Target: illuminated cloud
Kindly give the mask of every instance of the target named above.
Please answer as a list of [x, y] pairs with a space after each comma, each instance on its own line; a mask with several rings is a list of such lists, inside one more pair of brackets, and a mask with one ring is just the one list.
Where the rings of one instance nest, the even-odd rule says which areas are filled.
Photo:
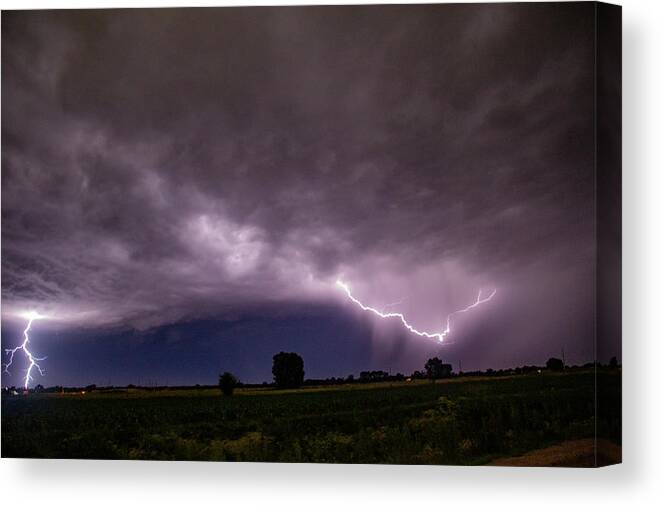
[[475, 300], [478, 289], [498, 288], [498, 296], [480, 311], [480, 322], [459, 321], [471, 354], [505, 362], [553, 351], [570, 335], [582, 357], [589, 357], [594, 253], [591, 143], [592, 139], [592, 42], [587, 6], [498, 4], [476, 8], [461, 5], [273, 9], [38, 11], [3, 13], [2, 220], [2, 303], [4, 320], [31, 309], [56, 317], [43, 326], [99, 328], [119, 325], [143, 330], [184, 320], [262, 314], [267, 308], [295, 314], [307, 305], [326, 305], [354, 312], [334, 281], [345, 279], [362, 299], [377, 307], [405, 299], [399, 308], [418, 329], [442, 328], [449, 313]]

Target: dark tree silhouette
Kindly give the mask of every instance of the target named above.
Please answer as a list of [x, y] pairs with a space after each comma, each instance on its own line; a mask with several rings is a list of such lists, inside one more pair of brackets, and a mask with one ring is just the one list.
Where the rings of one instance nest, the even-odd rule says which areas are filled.
[[361, 371], [359, 376], [360, 382], [367, 382], [382, 381], [388, 379], [388, 373], [384, 371], [380, 370], [373, 371]]
[[293, 352], [281, 352], [273, 356], [273, 364], [272, 371], [274, 380], [277, 387], [282, 388], [292, 388], [302, 386], [304, 378], [304, 365], [303, 358], [299, 355]]
[[554, 371], [558, 371], [563, 369], [564, 368], [564, 364], [562, 360], [558, 358], [552, 357], [547, 360], [546, 365], [547, 369]]
[[229, 396], [233, 394], [234, 390], [238, 384], [238, 380], [231, 372], [225, 372], [219, 376], [219, 386], [223, 394]]
[[444, 364], [440, 358], [435, 357], [429, 359], [425, 364], [424, 368], [428, 377], [434, 379], [448, 377], [451, 375], [452, 367], [450, 364]]
[[609, 363], [609, 367], [612, 368], [617, 368], [618, 366], [617, 358], [614, 356], [610, 359]]

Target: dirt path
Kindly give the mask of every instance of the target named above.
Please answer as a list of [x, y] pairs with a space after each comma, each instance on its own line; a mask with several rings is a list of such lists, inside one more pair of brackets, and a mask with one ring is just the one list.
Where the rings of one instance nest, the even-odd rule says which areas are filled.
[[522, 466], [557, 467], [590, 467], [610, 465], [621, 462], [621, 447], [609, 441], [601, 439], [596, 440], [596, 453], [595, 451], [595, 439], [581, 439], [568, 441], [549, 447], [529, 452], [521, 456], [496, 459], [488, 464], [494, 466]]

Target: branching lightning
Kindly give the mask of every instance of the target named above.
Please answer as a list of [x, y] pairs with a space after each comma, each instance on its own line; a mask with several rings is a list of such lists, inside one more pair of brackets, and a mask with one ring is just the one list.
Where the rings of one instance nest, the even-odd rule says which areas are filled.
[[6, 349], [5, 351], [9, 358], [7, 363], [3, 364], [4, 370], [2, 370], [8, 374], [10, 374], [9, 368], [12, 364], [16, 353], [20, 350], [22, 350], [28, 361], [28, 366], [24, 380], [24, 387], [27, 391], [29, 383], [33, 379], [31, 374], [34, 367], [43, 377], [44, 371], [38, 363], [46, 359], [46, 357], [40, 358], [35, 357], [28, 348], [29, 340], [29, 333], [33, 321], [42, 317], [37, 312], [30, 312], [24, 316], [28, 321], [27, 325], [23, 332], [24, 340], [22, 344], [12, 349]]
[[350, 300], [361, 308], [362, 310], [370, 312], [382, 318], [394, 318], [400, 320], [403, 325], [411, 332], [419, 336], [430, 338], [434, 338], [441, 342], [451, 331], [451, 320], [454, 315], [467, 312], [472, 309], [483, 303], [490, 301], [496, 293], [496, 288], [486, 297], [482, 299], [482, 290], [479, 291], [476, 301], [464, 308], [455, 311], [447, 315], [445, 329], [438, 332], [430, 332], [417, 330], [408, 322], [402, 313], [386, 312], [378, 310], [364, 304], [353, 296], [348, 285], [340, 280], [337, 280], [336, 283], [346, 294]]
[[400, 300], [383, 305], [383, 310], [386, 310], [384, 309], [389, 308], [400, 305], [405, 302], [408, 298], [402, 298]]

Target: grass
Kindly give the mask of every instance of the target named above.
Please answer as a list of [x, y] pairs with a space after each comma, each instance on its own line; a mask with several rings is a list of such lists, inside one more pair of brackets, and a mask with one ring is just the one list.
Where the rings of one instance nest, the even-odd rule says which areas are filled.
[[[309, 388], [283, 391], [262, 388], [238, 389], [232, 397], [222, 396], [219, 390], [187, 390], [100, 392], [67, 395], [49, 394], [2, 398], [2, 457], [11, 457], [309, 462], [354, 463], [483, 464], [498, 456], [510, 456], [570, 439], [594, 437], [595, 423], [594, 371], [561, 372], [498, 378], [462, 378], [432, 383], [427, 381]], [[621, 422], [620, 374], [616, 371], [599, 373], [599, 435], [619, 443]]]

